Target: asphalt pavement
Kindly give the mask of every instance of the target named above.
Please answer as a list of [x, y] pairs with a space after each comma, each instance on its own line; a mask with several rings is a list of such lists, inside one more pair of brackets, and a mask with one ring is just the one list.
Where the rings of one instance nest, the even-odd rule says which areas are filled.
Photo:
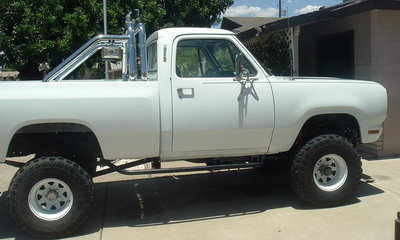
[[[252, 239], [295, 239], [300, 240], [321, 239], [325, 240], [350, 239], [394, 239], [394, 220], [400, 208], [400, 180], [399, 176], [400, 158], [363, 160], [364, 178], [355, 199], [343, 206], [323, 209], [311, 207], [297, 199], [292, 193], [284, 171], [263, 172], [259, 170], [223, 171], [213, 173], [143, 176], [124, 176], [116, 173], [95, 178], [95, 188], [96, 198], [93, 212], [79, 232], [65, 239], [111, 239], [133, 239], [194, 240], [215, 239], [219, 240]], [[17, 168], [0, 163], [0, 239], [33, 239], [18, 228], [8, 216], [7, 201], [7, 187]]]

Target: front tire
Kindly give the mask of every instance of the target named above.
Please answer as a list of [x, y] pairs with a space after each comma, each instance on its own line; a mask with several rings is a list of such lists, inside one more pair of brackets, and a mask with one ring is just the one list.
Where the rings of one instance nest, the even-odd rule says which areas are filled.
[[345, 138], [337, 135], [336, 135], [329, 134], [316, 137], [305, 144], [297, 154], [291, 166], [291, 184], [294, 191], [302, 200], [312, 205], [320, 207], [330, 207], [340, 205], [353, 197], [360, 183], [362, 172], [360, 157], [353, 145]]
[[60, 157], [42, 157], [28, 162], [15, 174], [10, 185], [8, 198], [9, 206], [9, 214], [14, 220], [24, 231], [33, 236], [41, 238], [57, 238], [68, 235], [77, 230], [84, 222], [87, 218], [93, 202], [94, 196], [93, 182], [87, 172], [76, 163]]

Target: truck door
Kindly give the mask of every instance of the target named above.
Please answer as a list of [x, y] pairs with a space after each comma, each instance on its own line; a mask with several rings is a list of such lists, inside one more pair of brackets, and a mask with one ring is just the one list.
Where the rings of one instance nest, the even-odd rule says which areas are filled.
[[232, 36], [224, 36], [196, 37], [184, 36], [177, 38], [174, 42], [172, 62], [172, 78], [173, 128], [173, 152], [177, 155], [196, 157], [219, 156], [231, 156], [247, 154], [261, 154], [268, 151], [273, 129], [274, 120], [273, 97], [269, 82], [254, 60], [246, 51], [242, 51], [244, 56], [244, 66], [250, 73], [250, 77], [259, 79], [254, 82], [253, 86], [249, 83], [243, 84], [234, 80], [235, 72], [235, 57], [240, 51], [241, 47]]

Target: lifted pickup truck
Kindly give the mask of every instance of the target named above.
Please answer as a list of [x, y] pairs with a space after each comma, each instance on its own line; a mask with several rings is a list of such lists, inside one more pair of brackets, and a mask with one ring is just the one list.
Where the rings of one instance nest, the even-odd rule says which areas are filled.
[[[0, 84], [0, 162], [5, 162], [6, 157], [23, 156], [34, 153], [35, 157], [18, 170], [9, 187], [9, 214], [27, 232], [35, 236], [48, 238], [64, 236], [78, 229], [88, 215], [94, 196], [92, 177], [116, 171], [125, 174], [138, 174], [259, 167], [271, 159], [288, 159], [290, 163], [290, 177], [294, 192], [307, 203], [322, 207], [336, 206], [354, 196], [362, 174], [360, 157], [356, 150], [356, 144], [374, 142], [380, 137], [387, 109], [387, 97], [385, 88], [374, 82], [324, 78], [276, 77], [268, 73], [232, 33], [226, 30], [194, 28], [170, 28], [157, 31], [146, 40], [145, 26], [128, 15], [126, 35], [101, 35], [93, 38], [53, 70], [40, 82], [5, 82]], [[161, 168], [162, 161], [185, 160], [205, 164], [199, 167]], [[133, 171], [126, 168], [152, 162], [152, 169]], [[122, 166], [115, 166], [112, 161], [123, 158], [138, 159]], [[96, 171], [96, 165], [107, 165], [108, 169]]]

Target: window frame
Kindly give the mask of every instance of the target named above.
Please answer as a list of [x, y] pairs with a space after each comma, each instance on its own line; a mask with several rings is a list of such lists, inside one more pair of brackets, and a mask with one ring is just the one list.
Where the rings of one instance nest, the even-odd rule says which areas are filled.
[[251, 65], [254, 69], [256, 73], [252, 77], [257, 78], [260, 74], [265, 72], [261, 70], [259, 65], [252, 55], [248, 51], [244, 46], [237, 43], [238, 39], [231, 35], [213, 35], [201, 34], [193, 35], [187, 34], [189, 35], [182, 35], [175, 38], [173, 44], [173, 54], [172, 58], [173, 60], [171, 66], [171, 71], [172, 75], [176, 78], [184, 80], [204, 80], [208, 79], [225, 81], [228, 79], [233, 79], [235, 78], [230, 76], [216, 77], [179, 77], [176, 71], [177, 61], [177, 54], [178, 46], [179, 42], [187, 40], [223, 40], [227, 41], [237, 48], [243, 55]]
[[[158, 58], [159, 56], [158, 50], [159, 51], [158, 41], [156, 40], [153, 41], [146, 45], [147, 55], [147, 60], [148, 72], [148, 76], [149, 80], [154, 80], [158, 79], [159, 60]], [[153, 59], [155, 60], [154, 65], [155, 68], [150, 68], [154, 66], [150, 63], [151, 58], [150, 57], [150, 48], [153, 46], [155, 46], [153, 53], [154, 58]], [[149, 77], [153, 75], [154, 74], [155, 76], [153, 77]]]

